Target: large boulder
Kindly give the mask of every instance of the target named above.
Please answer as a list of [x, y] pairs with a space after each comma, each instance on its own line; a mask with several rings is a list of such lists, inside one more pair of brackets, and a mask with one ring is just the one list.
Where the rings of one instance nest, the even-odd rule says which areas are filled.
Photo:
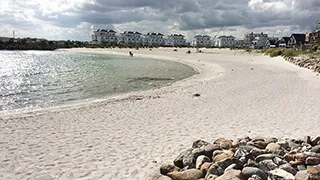
[[181, 153], [174, 161], [174, 165], [180, 168], [184, 168], [183, 160], [185, 156], [187, 156], [192, 153], [192, 152], [194, 149], [195, 148], [191, 148]]

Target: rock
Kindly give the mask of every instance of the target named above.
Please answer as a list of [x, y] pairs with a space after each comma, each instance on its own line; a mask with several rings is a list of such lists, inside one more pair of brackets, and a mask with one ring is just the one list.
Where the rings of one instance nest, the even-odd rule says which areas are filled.
[[213, 163], [206, 162], [201, 166], [200, 170], [203, 171], [204, 174], [206, 174], [211, 166], [212, 164]]
[[315, 145], [317, 146], [312, 147], [311, 151], [310, 149], [311, 152], [320, 153], [320, 145]]
[[265, 153], [264, 151], [258, 148], [255, 148], [251, 149], [251, 150], [248, 156], [249, 158], [253, 158], [253, 159], [258, 156]]
[[274, 143], [278, 142], [278, 139], [274, 137], [270, 137], [272, 138], [267, 138], [266, 141], [267, 144]]
[[267, 176], [263, 171], [258, 168], [252, 167], [245, 167], [244, 169], [243, 167], [242, 174], [245, 176], [243, 177], [247, 179], [249, 178], [253, 175], [257, 175], [263, 179], [261, 180], [267, 180]]
[[295, 174], [295, 179], [298, 180], [308, 180], [309, 179], [309, 175], [307, 171], [305, 170], [303, 171], [298, 171], [296, 175]]
[[274, 163], [273, 160], [269, 159], [265, 160], [264, 160], [259, 163], [262, 164], [266, 167], [267, 167], [268, 170], [271, 171], [269, 170], [273, 170], [277, 168], [278, 168], [277, 164]]
[[282, 169], [276, 169], [268, 172], [269, 176], [270, 179], [275, 180], [295, 180], [294, 174], [293, 176], [291, 173], [290, 173]]
[[289, 148], [289, 143], [286, 141], [278, 141], [277, 144], [279, 144], [281, 147], [285, 149]]
[[220, 146], [217, 144], [210, 144], [204, 147], [205, 155], [211, 159], [212, 161], [212, 156], [214, 151], [219, 150], [221, 150]]
[[264, 141], [260, 140], [259, 141], [249, 142], [247, 144], [258, 148], [261, 149], [265, 149], [268, 144]]
[[[213, 159], [215, 159], [213, 158], [220, 154], [223, 154], [223, 151], [221, 150], [215, 150], [212, 155]], [[220, 147], [220, 146], [219, 145], [219, 147]]]
[[290, 149], [292, 150], [296, 149], [300, 150], [300, 148], [301, 148], [299, 144], [298, 144], [293, 141], [289, 141], [288, 144]]
[[303, 171], [307, 169], [304, 165], [298, 165], [297, 167], [298, 171]]
[[257, 156], [255, 160], [255, 161], [259, 162], [264, 160], [273, 159], [278, 156], [274, 154], [263, 154], [258, 156]]
[[292, 174], [292, 175], [296, 175], [297, 171], [296, 169], [292, 167], [289, 163], [285, 164], [284, 164], [280, 166], [279, 167], [279, 168], [284, 170]]
[[318, 166], [308, 166], [307, 168], [307, 172], [312, 175], [318, 175], [316, 174], [320, 175], [320, 165], [316, 165]]
[[200, 169], [203, 164], [207, 162], [211, 162], [211, 161], [207, 156], [201, 155], [197, 157], [196, 164], [196, 169]]
[[292, 161], [288, 162], [290, 163], [290, 165], [294, 166], [303, 165], [304, 163], [304, 161], [302, 160], [294, 160], [296, 161]]
[[308, 157], [305, 162], [307, 165], [316, 165], [320, 164], [320, 158], [316, 157]]
[[221, 142], [227, 139], [223, 138], [219, 138], [215, 140], [213, 144], [218, 144], [219, 146]]
[[204, 179], [206, 180], [216, 180], [219, 176], [211, 174], [209, 176]]
[[169, 164], [163, 164], [165, 165], [161, 165], [160, 170], [160, 172], [162, 175], [166, 175], [171, 172], [178, 171], [180, 170], [180, 168], [176, 166]]
[[226, 149], [227, 150], [231, 148], [232, 147], [232, 143], [234, 143], [230, 140], [222, 140], [219, 145], [220, 145], [221, 149]]
[[195, 97], [200, 97], [201, 96], [200, 93], [196, 93], [192, 95]]
[[224, 171], [221, 167], [216, 164], [215, 164], [211, 165], [211, 166], [207, 172], [206, 177], [208, 177], [210, 175], [214, 175], [221, 176], [224, 172]]
[[232, 169], [236, 169], [237, 168], [237, 164], [234, 163], [230, 165], [223, 171], [225, 172]]
[[183, 161], [182, 159], [183, 165], [184, 167], [189, 166], [189, 168], [195, 168], [196, 166], [196, 162], [197, 158], [201, 155], [206, 155], [207, 151], [206, 153], [204, 146], [203, 148], [198, 148], [194, 149], [190, 152], [184, 155], [186, 156], [183, 156]]
[[240, 159], [241, 157], [245, 157], [250, 153], [248, 151], [242, 148], [238, 148], [235, 153], [234, 156], [238, 159]]
[[209, 145], [210, 143], [207, 142], [202, 140], [198, 140], [194, 142], [193, 141], [192, 148], [201, 148], [201, 147]]
[[240, 162], [241, 161], [237, 159], [232, 157], [233, 158], [228, 158], [223, 160], [216, 163], [218, 165], [224, 170], [229, 166], [232, 164], [236, 164], [237, 169], [238, 168], [240, 168], [244, 165]]
[[215, 156], [213, 159], [214, 164], [215, 163], [223, 161], [226, 159], [233, 157], [233, 152], [231, 151], [227, 151], [225, 152], [224, 152]]
[[318, 137], [317, 137], [311, 140], [311, 145], [313, 146], [320, 145], [320, 136]]
[[279, 166], [285, 164], [289, 163], [288, 162], [278, 157], [275, 157], [273, 160], [273, 162]]
[[304, 142], [305, 142], [309, 144], [311, 144], [311, 137], [309, 136], [305, 136], [304, 138]]
[[227, 171], [221, 176], [216, 179], [217, 180], [241, 180], [241, 171], [239, 170], [232, 170], [234, 169]]
[[172, 172], [167, 174], [167, 176], [168, 176], [174, 180], [199, 180], [197, 179], [203, 178], [203, 172], [199, 170], [195, 169], [188, 169], [188, 170], [181, 172]]
[[183, 168], [184, 166], [183, 162], [183, 158], [189, 154], [193, 152], [191, 151], [195, 150], [192, 148], [190, 149], [189, 149], [181, 153], [174, 161], [174, 165], [180, 168]]
[[269, 143], [266, 148], [266, 151], [272, 153], [274, 153], [278, 151], [279, 149], [280, 151], [281, 146], [279, 144], [275, 143]]
[[252, 175], [248, 180], [262, 180], [262, 178], [256, 175]]

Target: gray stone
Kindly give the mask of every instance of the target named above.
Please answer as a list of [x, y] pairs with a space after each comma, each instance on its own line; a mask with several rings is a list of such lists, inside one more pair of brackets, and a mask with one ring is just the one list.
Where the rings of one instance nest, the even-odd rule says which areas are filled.
[[255, 160], [255, 161], [259, 162], [264, 160], [273, 159], [278, 156], [274, 154], [263, 154], [258, 156], [257, 156]]
[[270, 159], [266, 159], [268, 160], [264, 160], [260, 162], [260, 163], [264, 165], [268, 168], [269, 172], [270, 170], [274, 170], [274, 169], [278, 168], [277, 164], [276, 164]]
[[242, 148], [238, 148], [235, 153], [234, 156], [235, 157], [238, 159], [242, 158], [240, 157], [245, 157], [250, 153], [248, 151]]
[[279, 166], [285, 164], [289, 163], [288, 162], [279, 157], [275, 157], [273, 160], [273, 162], [277, 164]]
[[221, 176], [216, 179], [217, 180], [241, 180], [241, 171], [239, 170], [232, 170], [234, 169], [227, 171]]
[[211, 159], [212, 161], [212, 156], [214, 151], [219, 150], [221, 150], [220, 146], [216, 144], [210, 144], [204, 147], [204, 155], [205, 155]]
[[198, 148], [209, 145], [210, 143], [207, 142], [203, 140], [198, 140], [194, 142], [193, 141], [192, 148]]
[[190, 149], [189, 149], [181, 153], [174, 161], [174, 165], [180, 168], [183, 168], [184, 166], [183, 161], [184, 157], [190, 154], [194, 149], [192, 148]]
[[207, 156], [201, 155], [197, 157], [196, 164], [196, 169], [200, 169], [202, 165], [206, 162], [211, 162], [211, 161]]
[[320, 145], [315, 145], [317, 146], [312, 147], [311, 151], [310, 149], [311, 152], [320, 153]]
[[289, 143], [286, 141], [278, 141], [277, 144], [279, 144], [281, 147], [285, 149], [289, 148]]
[[298, 165], [297, 168], [299, 171], [303, 171], [307, 169], [304, 165]]
[[307, 171], [308, 170], [303, 170], [305, 171], [298, 171], [296, 175], [295, 174], [295, 179], [298, 180], [308, 180], [309, 179], [309, 175]]
[[273, 143], [279, 142], [278, 141], [278, 139], [274, 137], [270, 137], [272, 138], [267, 138], [266, 141], [268, 144]]
[[261, 180], [267, 180], [267, 175], [264, 173], [266, 172], [264, 172], [258, 168], [252, 167], [245, 167], [244, 169], [243, 167], [242, 174], [245, 176], [243, 177], [247, 179], [249, 178], [253, 175], [257, 175], [263, 179]]
[[221, 167], [216, 164], [215, 164], [211, 165], [211, 166], [207, 172], [206, 178], [207, 177], [210, 175], [214, 175], [221, 176], [224, 172], [224, 171]]
[[275, 143], [269, 143], [266, 148], [266, 151], [272, 153], [274, 153], [278, 151], [279, 149], [280, 151], [281, 146], [279, 144]]
[[172, 172], [167, 174], [167, 176], [173, 179], [174, 180], [197, 180], [201, 178], [203, 178], [203, 172], [199, 170], [195, 169], [188, 169], [188, 170], [181, 172]]
[[237, 169], [238, 168], [240, 168], [244, 165], [240, 162], [241, 161], [235, 158], [228, 158], [222, 161], [217, 162], [216, 164], [218, 165], [224, 170], [229, 166], [232, 164], [236, 164]]
[[320, 135], [319, 137], [313, 138], [311, 141], [311, 145], [313, 146], [320, 145]]
[[236, 169], [237, 168], [237, 164], [234, 163], [230, 165], [223, 171], [225, 172], [232, 169]]
[[320, 158], [316, 157], [308, 157], [305, 162], [307, 165], [316, 165], [320, 164]]
[[292, 167], [289, 163], [285, 164], [284, 164], [280, 166], [279, 167], [279, 168], [284, 170], [292, 174], [292, 175], [296, 175], [297, 171], [296, 169]]
[[165, 164], [161, 165], [160, 169], [160, 173], [163, 175], [166, 175], [171, 172], [178, 171], [180, 170], [180, 168], [176, 166], [169, 164]]
[[294, 174], [293, 176], [291, 173], [290, 173], [282, 169], [276, 169], [268, 172], [269, 176], [270, 179], [275, 180], [295, 180]]

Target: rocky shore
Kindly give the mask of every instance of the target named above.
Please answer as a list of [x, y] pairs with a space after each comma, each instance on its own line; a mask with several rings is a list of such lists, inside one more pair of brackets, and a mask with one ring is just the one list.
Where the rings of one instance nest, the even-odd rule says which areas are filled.
[[320, 180], [320, 137], [311, 138], [309, 135], [301, 139], [288, 139], [266, 138], [257, 137], [255, 138], [246, 137], [235, 140], [231, 140], [222, 138], [217, 139], [212, 143], [201, 140], [194, 142], [191, 148], [181, 153], [173, 162], [173, 164], [163, 164], [160, 168], [160, 173], [165, 176], [159, 179], [184, 180], [197, 180], [201, 179], [208, 180]]
[[299, 56], [297, 57], [284, 57], [284, 59], [288, 61], [301, 67], [309, 69], [314, 71], [318, 73], [320, 73], [320, 58], [309, 56]]

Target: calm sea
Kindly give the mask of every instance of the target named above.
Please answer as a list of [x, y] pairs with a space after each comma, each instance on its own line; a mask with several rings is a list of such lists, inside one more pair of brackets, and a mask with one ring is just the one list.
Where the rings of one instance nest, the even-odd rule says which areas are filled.
[[88, 99], [102, 98], [114, 94], [132, 91], [148, 89], [167, 84], [189, 77], [195, 73], [192, 68], [182, 64], [174, 62], [151, 59], [135, 58], [123, 56], [104, 55], [55, 51], [0, 51], [0, 111], [39, 107], [45, 107], [69, 103], [73, 101]]

